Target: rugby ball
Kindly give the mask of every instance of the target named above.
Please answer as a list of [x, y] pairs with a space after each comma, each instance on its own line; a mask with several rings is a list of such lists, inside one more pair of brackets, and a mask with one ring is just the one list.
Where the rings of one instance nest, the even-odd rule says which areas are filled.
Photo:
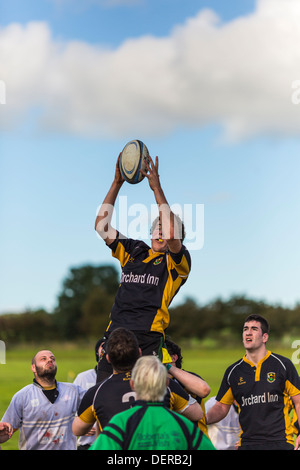
[[140, 169], [147, 173], [146, 161], [149, 164], [149, 154], [148, 150], [146, 146], [142, 141], [138, 140], [132, 140], [126, 144], [121, 153], [121, 156], [119, 161], [120, 169], [122, 175], [127, 182], [131, 184], [136, 184], [143, 180], [144, 176], [141, 174]]

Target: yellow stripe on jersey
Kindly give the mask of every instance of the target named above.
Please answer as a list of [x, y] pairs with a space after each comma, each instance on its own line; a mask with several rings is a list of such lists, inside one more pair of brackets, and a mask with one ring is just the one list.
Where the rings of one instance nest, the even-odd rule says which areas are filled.
[[178, 394], [172, 391], [171, 390], [170, 399], [170, 409], [176, 412], [182, 412], [187, 406], [189, 402], [184, 398]]
[[[176, 265], [170, 256], [168, 254], [168, 264], [167, 268], [169, 272], [168, 280], [165, 286], [162, 297], [162, 302], [161, 306], [157, 311], [152, 323], [151, 331], [156, 331], [164, 333], [165, 329], [168, 327], [170, 320], [168, 306], [183, 282], [183, 278], [187, 277], [189, 273], [189, 267], [186, 260], [186, 256], [183, 256], [183, 265]], [[178, 275], [177, 279], [173, 280], [171, 272], [174, 268]]]
[[112, 251], [112, 256], [120, 261], [121, 266], [124, 267], [124, 266], [128, 261], [129, 260], [131, 255], [130, 254], [126, 252], [125, 248], [122, 243], [118, 243], [115, 251]]
[[88, 424], [94, 424], [96, 420], [96, 415], [93, 406], [91, 405], [82, 413], [80, 414], [79, 418], [84, 422]]
[[294, 444], [293, 433], [294, 435], [293, 423], [292, 425], [290, 414], [291, 407], [290, 404], [291, 400], [290, 397], [285, 395], [284, 398], [284, 413], [285, 427], [286, 441], [290, 443], [290, 444]]
[[234, 396], [233, 396], [231, 388], [230, 387], [220, 401], [222, 404], [231, 405], [233, 404], [234, 400]]
[[184, 278], [188, 277], [190, 271], [190, 267], [187, 259], [185, 255], [182, 256], [182, 259], [179, 264], [176, 264], [169, 254], [168, 256], [171, 258], [171, 263], [177, 272], [179, 276]]
[[300, 394], [300, 390], [296, 387], [288, 380], [286, 380], [285, 385], [285, 390], [288, 396], [289, 395], [291, 397]]

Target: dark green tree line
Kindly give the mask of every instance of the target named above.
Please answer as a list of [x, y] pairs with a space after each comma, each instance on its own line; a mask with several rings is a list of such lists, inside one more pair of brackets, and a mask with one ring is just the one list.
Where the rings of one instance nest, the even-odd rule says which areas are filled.
[[[0, 315], [0, 339], [9, 343], [42, 341], [47, 340], [63, 340], [96, 339], [102, 336], [109, 322], [109, 315], [119, 283], [119, 273], [114, 266], [108, 265], [95, 266], [86, 265], [70, 268], [62, 283], [62, 287], [57, 298], [57, 305], [53, 312], [46, 312], [44, 309], [15, 314]], [[273, 338], [280, 338], [287, 334], [300, 337], [300, 303], [293, 308], [286, 308], [279, 305], [270, 305], [265, 302], [250, 299], [245, 296], [233, 296], [227, 300], [218, 298], [204, 305], [199, 305], [193, 298], [188, 298], [180, 304], [170, 309], [171, 322], [167, 332], [174, 340], [190, 339], [195, 338], [202, 341], [206, 338], [219, 339], [225, 338], [229, 341], [235, 342], [240, 339], [243, 322], [248, 315], [254, 313], [259, 314], [267, 318], [271, 325], [271, 333]]]

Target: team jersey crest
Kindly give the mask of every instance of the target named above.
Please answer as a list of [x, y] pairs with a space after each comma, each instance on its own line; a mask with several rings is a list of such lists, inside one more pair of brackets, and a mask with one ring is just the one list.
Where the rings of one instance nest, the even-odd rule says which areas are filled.
[[273, 372], [269, 372], [267, 375], [267, 380], [269, 383], [273, 383], [274, 382], [276, 378], [276, 374]]

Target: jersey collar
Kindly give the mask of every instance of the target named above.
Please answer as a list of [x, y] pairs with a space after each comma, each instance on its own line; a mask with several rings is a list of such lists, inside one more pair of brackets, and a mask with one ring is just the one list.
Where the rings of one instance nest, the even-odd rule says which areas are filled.
[[[260, 379], [261, 368], [264, 361], [268, 359], [271, 354], [271, 351], [267, 351], [266, 355], [259, 361], [256, 367], [255, 374], [255, 381], [259, 381]], [[255, 364], [246, 358], [246, 353], [245, 356], [243, 358], [244, 361], [252, 367], [255, 367]]]

